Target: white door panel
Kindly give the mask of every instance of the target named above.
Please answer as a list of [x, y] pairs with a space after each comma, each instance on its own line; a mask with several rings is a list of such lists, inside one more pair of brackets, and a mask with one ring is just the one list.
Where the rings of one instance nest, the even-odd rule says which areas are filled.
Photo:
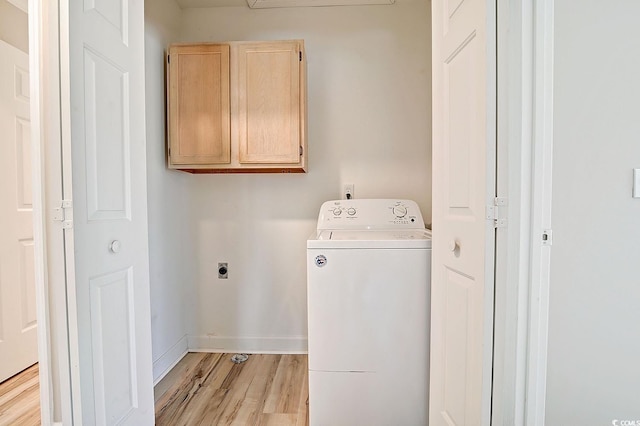
[[76, 305], [78, 346], [79, 380], [81, 398], [82, 424], [115, 424], [148, 425], [154, 422], [153, 390], [152, 385], [146, 190], [146, 168], [144, 102], [143, 0], [77, 0], [69, 2], [69, 68], [73, 219], [73, 256], [75, 291], [72, 298]]
[[495, 196], [495, 134], [496, 118], [495, 97], [495, 0], [432, 0], [433, 29], [433, 184], [433, 242], [430, 413], [430, 425], [489, 425], [490, 414], [493, 311], [493, 263], [495, 236], [493, 221], [486, 218], [486, 206], [491, 204]]
[[31, 178], [31, 151], [29, 109], [29, 87], [28, 54], [0, 40], [0, 55], [3, 59], [0, 64], [0, 129], [2, 136], [2, 151], [0, 155], [0, 219], [4, 225], [0, 237], [0, 382], [38, 361], [37, 351], [34, 255]]

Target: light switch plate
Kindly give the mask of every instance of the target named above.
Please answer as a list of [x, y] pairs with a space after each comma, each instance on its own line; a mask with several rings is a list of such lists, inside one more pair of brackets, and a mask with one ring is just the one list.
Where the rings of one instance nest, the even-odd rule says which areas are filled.
[[640, 198], [640, 169], [636, 168], [637, 169], [633, 169], [633, 198]]

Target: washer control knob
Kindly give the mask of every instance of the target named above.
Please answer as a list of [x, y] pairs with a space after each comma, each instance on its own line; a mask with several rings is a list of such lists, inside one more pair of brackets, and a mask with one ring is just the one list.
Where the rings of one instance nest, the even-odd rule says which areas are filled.
[[348, 215], [352, 216], [356, 214], [356, 209], [354, 208], [349, 208], [347, 211]]
[[394, 207], [393, 210], [394, 215], [399, 218], [406, 216], [407, 212], [407, 208], [404, 206], [399, 205]]
[[342, 211], [340, 208], [335, 208], [333, 211], [334, 216], [338, 216], [341, 215]]

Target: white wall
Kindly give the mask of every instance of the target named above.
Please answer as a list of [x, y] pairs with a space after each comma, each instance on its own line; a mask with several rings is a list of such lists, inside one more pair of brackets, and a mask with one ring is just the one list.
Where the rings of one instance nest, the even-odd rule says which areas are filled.
[[[356, 198], [400, 197], [416, 199], [429, 223], [431, 206], [430, 79], [430, 10], [427, 1], [402, 0], [392, 6], [331, 7], [253, 10], [243, 7], [184, 9], [181, 41], [304, 39], [308, 58], [308, 95], [309, 173], [301, 175], [193, 175], [192, 221], [196, 227], [194, 243], [197, 252], [196, 289], [187, 303], [191, 307], [190, 346], [203, 349], [222, 348], [229, 350], [306, 350], [306, 240], [315, 228], [318, 210], [323, 201], [340, 197], [341, 184], [354, 182]], [[229, 280], [217, 280], [218, 261], [229, 262]]]
[[640, 2], [621, 0], [605, 2], [590, 0], [581, 1], [555, 0], [555, 65], [553, 207], [554, 244], [552, 248], [550, 299], [547, 407], [547, 425], [611, 425], [613, 420], [640, 420], [640, 369], [638, 361], [640, 350], [640, 199], [631, 199], [632, 168], [640, 166], [640, 51]]
[[0, 0], [0, 39], [25, 52], [28, 53], [28, 17], [26, 12], [15, 6], [6, 0]]
[[164, 67], [166, 46], [177, 37], [181, 11], [173, 0], [146, 0], [145, 8], [146, 115], [147, 142], [148, 210], [153, 360], [154, 364], [154, 379], [156, 379], [187, 350], [187, 315], [192, 314], [185, 304], [185, 297], [194, 281], [193, 271], [194, 265], [193, 236], [189, 213], [192, 209], [190, 194], [195, 182], [190, 175], [167, 170], [165, 152], [165, 88]]

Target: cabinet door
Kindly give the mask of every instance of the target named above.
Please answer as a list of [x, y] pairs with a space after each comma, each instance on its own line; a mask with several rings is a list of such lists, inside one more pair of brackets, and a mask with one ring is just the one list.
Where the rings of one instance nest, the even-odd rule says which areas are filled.
[[302, 54], [299, 42], [252, 43], [244, 43], [237, 45], [237, 111], [236, 121], [240, 164], [298, 164], [301, 160], [301, 87]]
[[175, 45], [170, 47], [169, 80], [169, 113], [170, 167], [178, 168], [182, 165], [230, 164], [231, 140], [230, 136], [229, 45]]

